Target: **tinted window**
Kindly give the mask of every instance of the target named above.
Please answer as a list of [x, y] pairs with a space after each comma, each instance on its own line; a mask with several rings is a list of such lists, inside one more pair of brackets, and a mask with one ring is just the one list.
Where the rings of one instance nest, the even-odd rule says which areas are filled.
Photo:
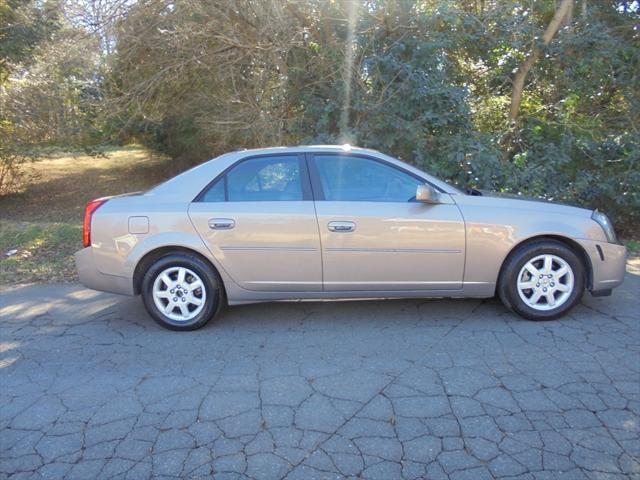
[[212, 186], [206, 191], [202, 197], [201, 201], [206, 202], [221, 202], [225, 201], [225, 179], [221, 178]]
[[242, 161], [234, 167], [222, 178], [209, 188], [202, 197], [202, 201], [208, 202], [225, 201], [225, 182], [226, 184], [226, 200], [234, 202], [259, 201], [297, 201], [303, 199], [299, 159], [294, 156], [280, 156], [276, 157], [262, 157]]
[[316, 155], [315, 159], [325, 200], [332, 201], [404, 202], [408, 202], [415, 197], [417, 186], [423, 182], [400, 170], [381, 162], [361, 157], [329, 155]]

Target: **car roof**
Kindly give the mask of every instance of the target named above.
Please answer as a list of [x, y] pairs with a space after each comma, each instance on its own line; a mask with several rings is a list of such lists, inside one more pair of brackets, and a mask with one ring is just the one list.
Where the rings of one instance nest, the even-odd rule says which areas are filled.
[[238, 152], [254, 155], [278, 153], [284, 152], [293, 153], [304, 153], [322, 151], [353, 153], [372, 154], [380, 155], [381, 152], [371, 149], [354, 146], [347, 144], [341, 145], [307, 145], [285, 146], [279, 146], [259, 148], [249, 149], [239, 149], [235, 151]]

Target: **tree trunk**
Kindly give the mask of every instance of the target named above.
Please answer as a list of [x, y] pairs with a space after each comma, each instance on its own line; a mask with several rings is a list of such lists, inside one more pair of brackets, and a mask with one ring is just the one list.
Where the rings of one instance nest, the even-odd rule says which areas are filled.
[[517, 119], [519, 112], [526, 78], [530, 70], [542, 55], [544, 47], [548, 46], [569, 15], [572, 15], [573, 10], [574, 0], [562, 0], [553, 17], [546, 29], [541, 39], [543, 47], [535, 44], [527, 57], [517, 70], [513, 82], [512, 96], [509, 117], [510, 122], [514, 123]]
[[570, 5], [562, 22], [562, 27], [567, 26], [571, 27], [571, 25], [573, 22], [575, 4], [575, 0], [574, 1], [570, 3]]

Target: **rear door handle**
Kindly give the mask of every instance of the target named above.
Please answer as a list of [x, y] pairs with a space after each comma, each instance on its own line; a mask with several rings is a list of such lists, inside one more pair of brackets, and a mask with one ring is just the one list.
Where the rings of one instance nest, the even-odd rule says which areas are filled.
[[210, 229], [218, 230], [231, 229], [235, 227], [235, 222], [233, 219], [225, 218], [213, 218], [208, 220], [208, 225]]
[[328, 223], [328, 229], [333, 232], [351, 232], [355, 230], [356, 224], [350, 221], [333, 221]]

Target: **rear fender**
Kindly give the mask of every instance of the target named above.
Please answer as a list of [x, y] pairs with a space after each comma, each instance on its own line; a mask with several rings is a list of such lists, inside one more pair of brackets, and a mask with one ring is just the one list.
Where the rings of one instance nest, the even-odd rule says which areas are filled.
[[153, 235], [142, 240], [135, 245], [130, 252], [124, 264], [123, 268], [127, 277], [133, 280], [136, 267], [145, 255], [159, 249], [165, 249], [169, 247], [176, 247], [177, 250], [191, 250], [205, 257], [217, 270], [226, 286], [233, 282], [230, 277], [224, 269], [210, 253], [200, 237], [195, 233], [166, 232]]

